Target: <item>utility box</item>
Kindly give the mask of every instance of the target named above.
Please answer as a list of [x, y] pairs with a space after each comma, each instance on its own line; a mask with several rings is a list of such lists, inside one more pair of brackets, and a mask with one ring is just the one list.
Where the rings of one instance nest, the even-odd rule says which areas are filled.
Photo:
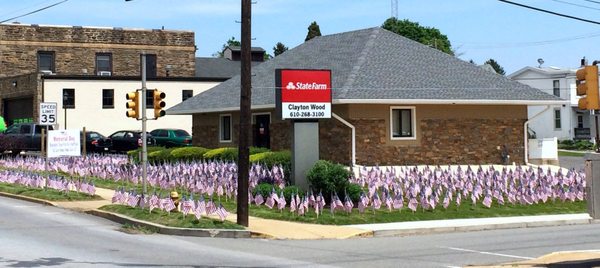
[[584, 156], [585, 162], [586, 186], [586, 195], [588, 210], [588, 212], [593, 219], [600, 219], [600, 154], [593, 153], [589, 153]]

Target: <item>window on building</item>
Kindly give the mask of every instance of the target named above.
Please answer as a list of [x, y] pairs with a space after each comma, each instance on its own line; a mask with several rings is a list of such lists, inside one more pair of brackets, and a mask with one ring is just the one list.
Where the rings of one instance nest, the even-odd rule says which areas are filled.
[[[154, 90], [147, 89], [146, 92], [146, 108], [149, 109], [153, 109], [154, 105]], [[140, 105], [141, 107], [141, 102]]]
[[219, 127], [220, 131], [219, 130], [220, 136], [220, 142], [230, 142], [233, 140], [231, 139], [232, 133], [232, 124], [231, 115], [220, 115], [220, 123]]
[[193, 95], [193, 90], [182, 90], [182, 101], [184, 101], [192, 97]]
[[579, 128], [583, 128], [583, 124], [584, 124], [583, 120], [583, 116], [582, 115], [578, 115], [577, 118], [577, 127]]
[[[146, 77], [149, 78], [153, 78], [157, 77], [157, 59], [156, 55], [152, 54], [146, 54]], [[141, 67], [140, 69], [140, 76], [141, 74]]]
[[559, 109], [555, 109], [554, 112], [554, 128], [557, 129], [561, 129], [561, 110]]
[[558, 97], [560, 97], [560, 81], [558, 80], [553, 80], [553, 94]]
[[110, 53], [96, 53], [96, 74], [99, 75], [112, 75], [112, 54]]
[[75, 107], [75, 92], [73, 88], [64, 88], [63, 91], [63, 109], [74, 109]]
[[55, 56], [54, 52], [50, 51], [39, 51], [38, 54], [38, 71], [40, 72], [45, 71], [49, 71], [53, 73], [55, 72]]
[[114, 108], [114, 89], [103, 89], [102, 94], [102, 108], [106, 109], [110, 108], [110, 109]]
[[390, 118], [391, 122], [391, 139], [411, 139], [415, 138], [415, 107], [391, 107], [391, 114]]

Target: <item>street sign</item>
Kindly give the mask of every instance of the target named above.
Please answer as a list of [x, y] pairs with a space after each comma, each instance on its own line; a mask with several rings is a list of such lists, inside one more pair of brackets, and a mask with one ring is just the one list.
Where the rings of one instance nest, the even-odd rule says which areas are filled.
[[75, 129], [76, 130], [54, 130], [48, 131], [47, 148], [47, 157], [49, 158], [67, 156], [81, 156], [81, 142], [80, 131]]
[[276, 72], [276, 104], [281, 114], [281, 119], [318, 119], [331, 118], [331, 102], [332, 98], [331, 81], [331, 70], [312, 70], [290, 69], [277, 69]]
[[42, 125], [53, 125], [57, 123], [57, 103], [55, 102], [41, 102], [40, 105], [39, 113], [40, 115], [39, 120], [39, 124]]

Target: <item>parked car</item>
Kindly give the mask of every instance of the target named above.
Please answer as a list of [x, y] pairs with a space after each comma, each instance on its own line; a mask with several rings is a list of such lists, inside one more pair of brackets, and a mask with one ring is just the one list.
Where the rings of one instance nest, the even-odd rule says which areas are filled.
[[175, 147], [192, 146], [192, 137], [187, 131], [180, 129], [156, 129], [150, 132], [150, 133], [156, 141], [156, 145], [160, 146], [169, 147]]
[[53, 126], [46, 126], [33, 123], [18, 123], [10, 126], [4, 133], [0, 135], [0, 151], [11, 151], [14, 155], [18, 154], [22, 151], [41, 151], [41, 137], [42, 129], [53, 130]]
[[111, 150], [112, 144], [112, 140], [95, 131], [86, 131], [85, 144], [87, 153], [103, 153], [108, 152]]
[[[126, 152], [132, 150], [138, 149], [138, 148], [142, 147], [142, 131], [136, 130], [120, 130], [110, 135], [109, 138], [112, 143], [111, 151], [116, 152]], [[155, 145], [155, 141], [152, 136], [148, 132], [147, 137], [147, 145]]]

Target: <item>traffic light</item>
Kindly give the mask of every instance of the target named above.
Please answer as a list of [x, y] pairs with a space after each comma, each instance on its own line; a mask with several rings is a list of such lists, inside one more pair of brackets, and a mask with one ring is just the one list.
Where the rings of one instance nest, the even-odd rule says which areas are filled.
[[600, 109], [599, 91], [598, 80], [598, 66], [594, 65], [589, 66], [584, 66], [584, 68], [580, 69], [576, 72], [576, 76], [577, 94], [579, 96], [585, 96], [580, 98], [578, 104], [579, 109], [586, 110], [596, 110]]
[[166, 103], [162, 100], [166, 97], [165, 93], [158, 90], [154, 90], [153, 93], [154, 94], [153, 99], [154, 117], [157, 118], [164, 116], [166, 114], [164, 110], [162, 110], [166, 105]]
[[136, 91], [125, 94], [128, 101], [126, 104], [126, 108], [130, 110], [126, 111], [126, 116], [129, 117], [133, 118], [138, 119], [140, 112], [139, 97], [139, 93]]

